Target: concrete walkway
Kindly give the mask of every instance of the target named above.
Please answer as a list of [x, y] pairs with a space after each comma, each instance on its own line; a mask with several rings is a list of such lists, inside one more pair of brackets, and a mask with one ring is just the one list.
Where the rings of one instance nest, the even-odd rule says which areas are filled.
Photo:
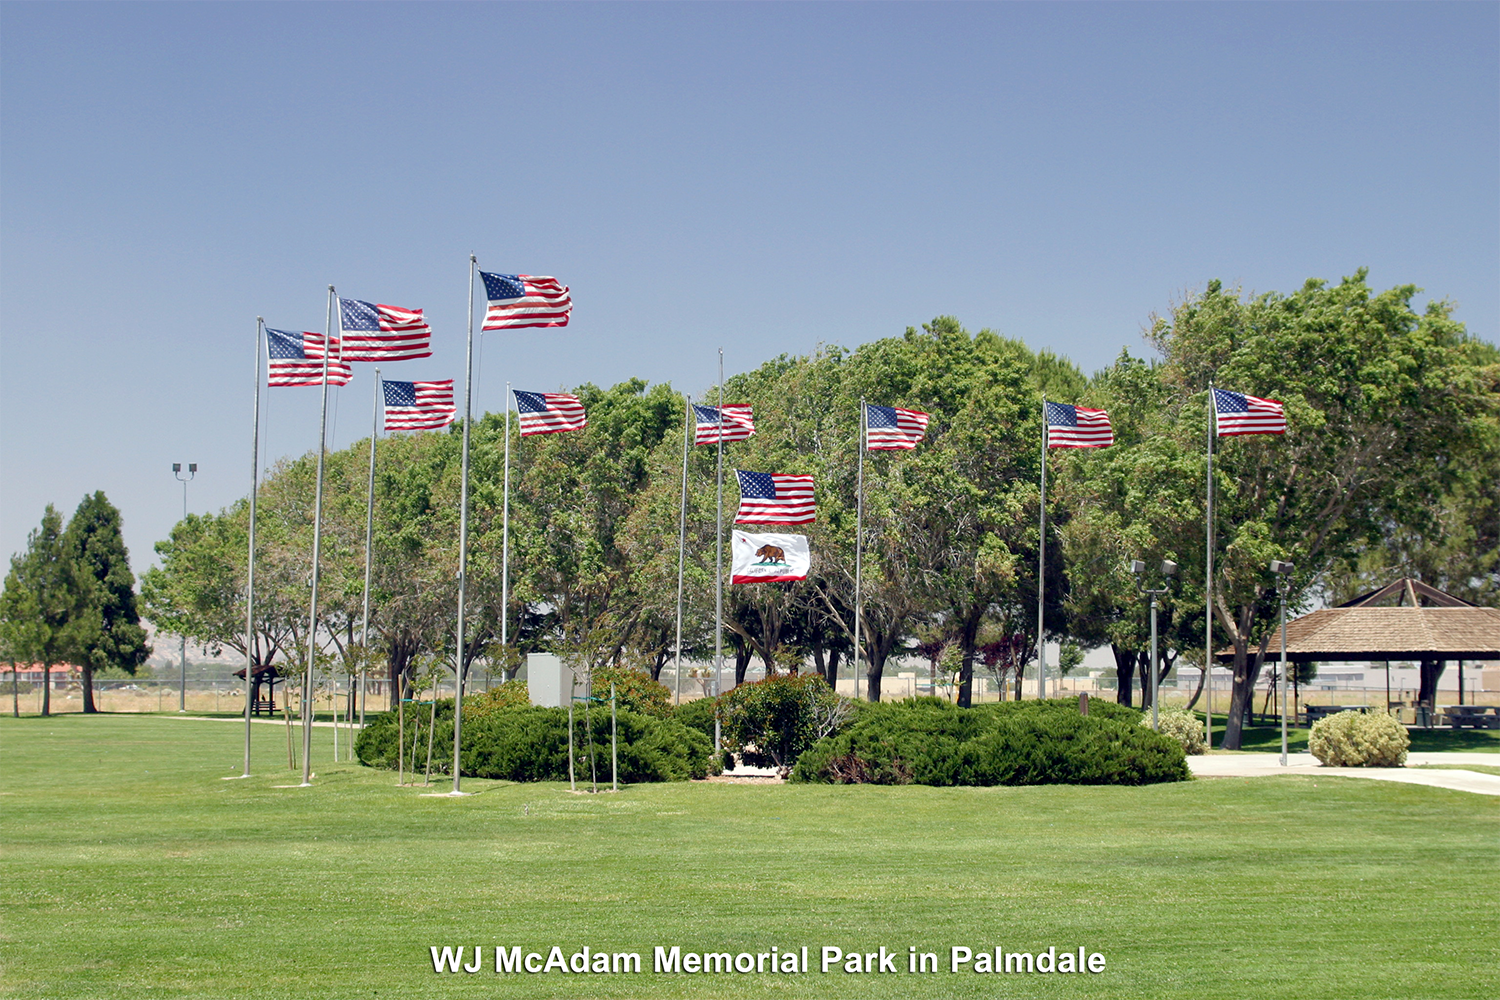
[[1500, 754], [1451, 752], [1424, 752], [1408, 754], [1407, 768], [1324, 767], [1309, 753], [1290, 753], [1286, 767], [1280, 765], [1280, 753], [1243, 753], [1191, 756], [1186, 759], [1195, 777], [1253, 777], [1292, 774], [1349, 777], [1419, 784], [1500, 797], [1500, 776], [1475, 771], [1421, 768], [1417, 765], [1441, 764], [1461, 767], [1468, 764], [1500, 766]]

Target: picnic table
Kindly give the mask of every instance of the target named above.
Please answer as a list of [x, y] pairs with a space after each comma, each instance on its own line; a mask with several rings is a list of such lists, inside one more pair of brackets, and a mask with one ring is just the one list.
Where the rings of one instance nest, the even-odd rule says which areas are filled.
[[1451, 705], [1442, 707], [1448, 725], [1455, 729], [1469, 727], [1473, 728], [1500, 729], [1500, 706], [1486, 705]]
[[1310, 726], [1325, 717], [1345, 711], [1355, 711], [1366, 713], [1371, 712], [1372, 706], [1364, 705], [1317, 705], [1307, 704], [1305, 708], [1307, 725]]

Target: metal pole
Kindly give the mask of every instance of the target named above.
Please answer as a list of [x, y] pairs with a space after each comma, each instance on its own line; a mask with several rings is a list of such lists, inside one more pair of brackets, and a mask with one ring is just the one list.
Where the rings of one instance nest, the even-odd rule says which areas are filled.
[[1047, 454], [1048, 442], [1046, 400], [1044, 395], [1042, 411], [1042, 431], [1039, 522], [1038, 591], [1037, 612], [1038, 629], [1037, 644], [1038, 676], [1038, 699], [1045, 699], [1045, 641], [1044, 622], [1045, 538], [1046, 524], [1045, 511]]
[[1214, 574], [1213, 448], [1215, 435], [1216, 409], [1213, 393], [1213, 383], [1209, 382], [1209, 412], [1208, 417], [1206, 491], [1207, 500], [1206, 519], [1205, 623], [1205, 680], [1207, 694], [1205, 732], [1207, 749], [1212, 749], [1213, 689], [1212, 671], [1213, 657], [1213, 601], [1212, 597]]
[[1281, 657], [1280, 672], [1277, 682], [1281, 713], [1281, 751], [1280, 762], [1283, 767], [1288, 765], [1288, 750], [1287, 717], [1285, 692], [1287, 668], [1286, 643], [1286, 608], [1285, 593], [1286, 585], [1284, 581], [1280, 589], [1280, 625]]
[[258, 490], [258, 452], [260, 353], [264, 319], [258, 316], [255, 348], [252, 435], [252, 488], [250, 494], [248, 538], [245, 691], [245, 720], [243, 777], [249, 777], [251, 765], [251, 718], [255, 645], [254, 602], [256, 506]]
[[509, 656], [508, 633], [508, 602], [509, 580], [508, 574], [509, 532], [510, 435], [510, 426], [509, 419], [512, 396], [511, 384], [507, 381], [505, 394], [504, 433], [503, 513], [502, 520], [502, 600], [501, 645], [504, 655]]
[[468, 280], [468, 330], [466, 350], [465, 399], [462, 443], [457, 636], [455, 667], [454, 741], [453, 748], [453, 795], [461, 794], [460, 756], [461, 740], [461, 718], [465, 668], [465, 619], [469, 466], [471, 413], [474, 273], [478, 259], [471, 253]]
[[[723, 460], [724, 432], [723, 403], [723, 349], [719, 348], [718, 410], [717, 465], [716, 571], [715, 586], [716, 600], [715, 623], [715, 670], [713, 680], [713, 693], [715, 698], [719, 697], [722, 671], [723, 591]], [[714, 733], [714, 752], [717, 756], [721, 751], [721, 723], [716, 710]]]
[[[179, 712], [185, 712], [186, 672], [186, 658], [185, 653], [186, 639], [185, 634], [180, 637], [181, 641], [180, 654], [180, 668], [181, 672], [180, 689]], [[187, 515], [187, 482], [194, 478], [191, 470], [187, 480], [183, 480], [180, 476], [176, 477], [182, 482], [183, 500], [183, 518], [185, 522]]]
[[618, 792], [618, 786], [617, 722], [616, 694], [614, 681], [611, 681], [611, 727], [612, 745], [611, 749], [612, 759], [612, 790]]
[[1152, 713], [1152, 729], [1159, 732], [1158, 691], [1158, 642], [1157, 621], [1158, 599], [1154, 591], [1151, 596], [1150, 611], [1150, 670]]
[[[310, 759], [313, 703], [312, 692], [316, 651], [317, 609], [320, 562], [320, 537], [326, 443], [326, 419], [328, 388], [328, 377], [334, 308], [335, 288], [329, 284], [323, 355], [323, 372], [321, 390], [320, 440], [317, 464], [309, 626], [306, 668], [302, 694], [303, 726], [302, 786], [310, 785]], [[340, 315], [340, 342], [342, 344], [342, 320]]]
[[854, 698], [858, 701], [860, 688], [860, 670], [862, 647], [862, 530], [864, 461], [867, 442], [867, 409], [866, 402], [863, 397], [860, 402], [860, 411], [857, 447], [857, 488], [855, 609], [854, 646]]
[[686, 414], [684, 436], [679, 531], [679, 560], [677, 582], [676, 623], [676, 637], [674, 663], [675, 687], [674, 704], [681, 704], [681, 662], [685, 553], [685, 531], [687, 508], [687, 480], [690, 440], [693, 435], [694, 413], [690, 395], [686, 395]]
[[[372, 432], [369, 453], [367, 496], [367, 515], [365, 539], [365, 562], [364, 566], [361, 653], [362, 658], [360, 680], [360, 729], [364, 727], [364, 710], [363, 706], [364, 674], [368, 671], [371, 660], [368, 633], [370, 618], [370, 598], [373, 545], [373, 493], [375, 482], [376, 458], [376, 446], [379, 430], [378, 413], [382, 382], [380, 368], [375, 368], [374, 373], [374, 386], [372, 400]], [[351, 755], [353, 749], [351, 739]]]

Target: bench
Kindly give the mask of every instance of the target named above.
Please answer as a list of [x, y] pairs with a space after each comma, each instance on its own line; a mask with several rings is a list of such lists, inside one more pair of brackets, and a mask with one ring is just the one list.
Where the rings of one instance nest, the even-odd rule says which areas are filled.
[[1484, 705], [1454, 705], [1442, 707], [1446, 723], [1452, 728], [1500, 729], [1500, 707]]

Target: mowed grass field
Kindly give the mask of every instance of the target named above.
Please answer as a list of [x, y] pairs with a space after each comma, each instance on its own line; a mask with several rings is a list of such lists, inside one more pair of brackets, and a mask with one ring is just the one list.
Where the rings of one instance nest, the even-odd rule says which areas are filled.
[[[238, 782], [243, 731], [237, 724], [144, 716], [0, 718], [0, 995], [8, 997], [375, 997], [1151, 997], [1358, 998], [1495, 997], [1500, 957], [1500, 799], [1404, 784], [1323, 777], [1219, 779], [1143, 788], [958, 789], [690, 784], [631, 786], [616, 794], [572, 795], [565, 786], [466, 781], [467, 799], [431, 798], [395, 785], [394, 774], [331, 762], [331, 730], [316, 731], [314, 788], [291, 788], [282, 730], [257, 725], [255, 777]], [[1031, 952], [1085, 948], [1107, 959], [1101, 974], [949, 973], [951, 947]], [[655, 945], [697, 952], [810, 951], [809, 973], [653, 974]], [[495, 974], [491, 949], [499, 944], [545, 955], [551, 949], [641, 953], [642, 974]], [[818, 972], [819, 949], [828, 944], [849, 952], [896, 952], [898, 973]], [[429, 947], [483, 945], [485, 968], [475, 974], [434, 973]], [[939, 955], [939, 973], [906, 973], [909, 947]]]

